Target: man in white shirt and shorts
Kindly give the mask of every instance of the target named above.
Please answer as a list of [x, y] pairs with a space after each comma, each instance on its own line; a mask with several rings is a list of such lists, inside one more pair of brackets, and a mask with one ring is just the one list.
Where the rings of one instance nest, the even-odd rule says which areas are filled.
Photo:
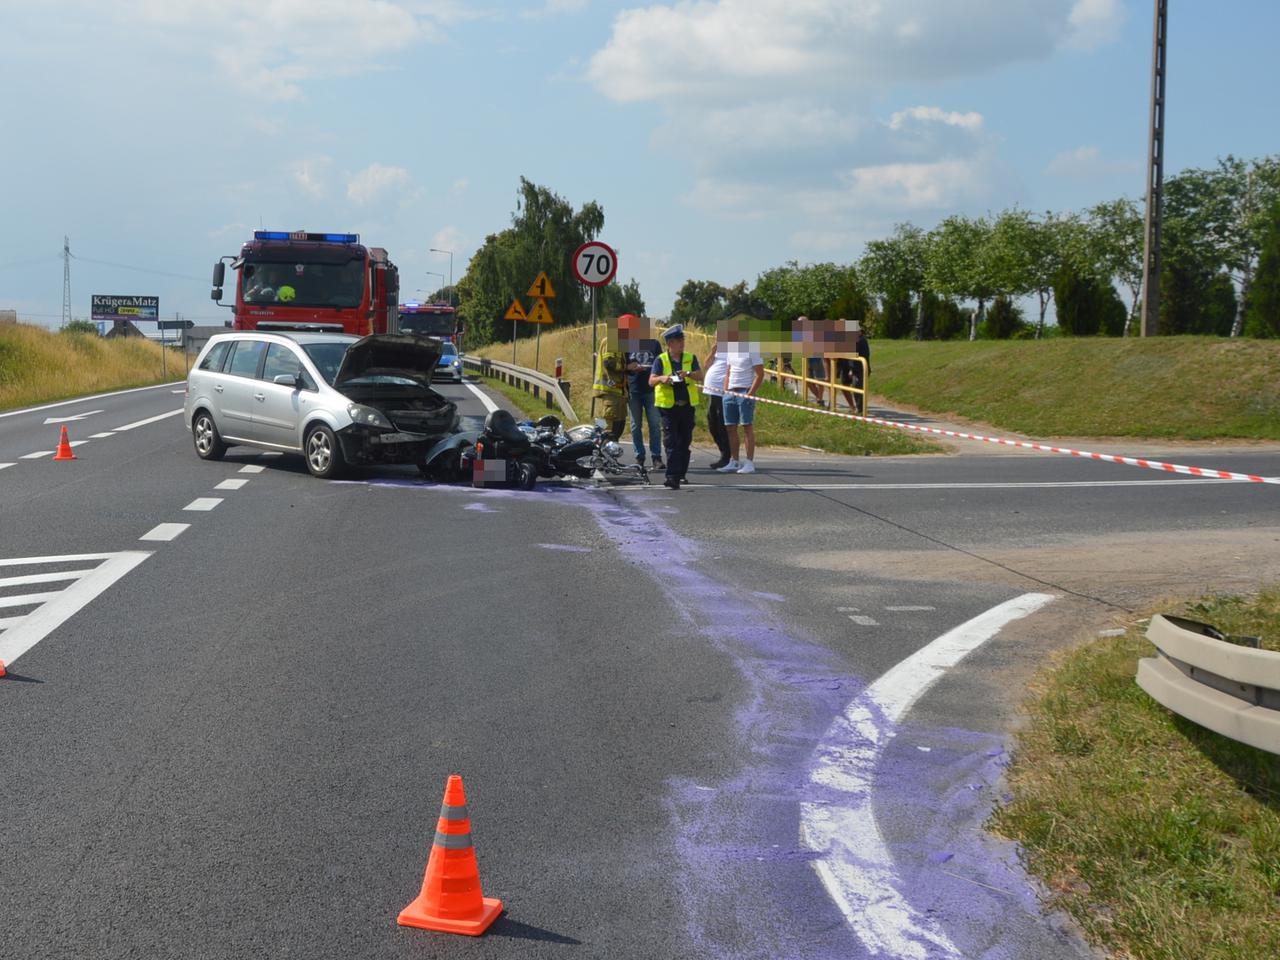
[[[753, 461], [755, 449], [754, 423], [755, 395], [764, 378], [763, 356], [747, 343], [729, 343], [727, 351], [727, 372], [725, 378], [725, 393], [722, 401], [725, 426], [729, 433], [730, 461], [718, 472], [754, 473], [755, 469]], [[745, 434], [745, 458], [739, 459], [740, 443], [739, 425]]]

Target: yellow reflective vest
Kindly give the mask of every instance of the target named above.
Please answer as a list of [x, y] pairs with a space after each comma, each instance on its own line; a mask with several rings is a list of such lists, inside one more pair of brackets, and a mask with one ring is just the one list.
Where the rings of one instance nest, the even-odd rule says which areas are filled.
[[625, 394], [625, 382], [626, 374], [624, 353], [602, 350], [598, 355], [593, 386], [597, 396], [614, 395], [621, 396]]
[[[682, 353], [682, 371], [686, 377], [685, 382], [688, 389], [690, 406], [697, 406], [699, 401], [699, 391], [697, 383], [687, 378], [687, 374], [691, 370], [694, 359], [692, 353]], [[670, 383], [661, 383], [655, 384], [655, 406], [659, 408], [671, 408], [675, 406], [675, 389]], [[663, 375], [670, 376], [674, 370], [669, 352], [663, 352], [659, 358], [662, 364]]]

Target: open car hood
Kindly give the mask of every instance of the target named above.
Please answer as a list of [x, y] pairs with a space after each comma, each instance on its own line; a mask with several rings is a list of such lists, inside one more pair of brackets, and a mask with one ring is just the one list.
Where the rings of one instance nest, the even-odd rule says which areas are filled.
[[363, 377], [380, 376], [392, 376], [410, 379], [429, 387], [433, 373], [442, 351], [441, 343], [434, 339], [398, 334], [383, 334], [364, 337], [348, 348], [332, 383], [339, 389], [343, 383]]

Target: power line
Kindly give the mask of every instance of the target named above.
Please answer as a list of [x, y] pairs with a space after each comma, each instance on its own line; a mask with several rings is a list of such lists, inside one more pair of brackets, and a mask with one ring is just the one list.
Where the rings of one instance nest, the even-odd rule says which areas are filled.
[[113, 267], [143, 273], [179, 279], [190, 280], [196, 282], [203, 282], [207, 278], [202, 278], [145, 268], [132, 265], [94, 259], [81, 256], [73, 257], [82, 262]]

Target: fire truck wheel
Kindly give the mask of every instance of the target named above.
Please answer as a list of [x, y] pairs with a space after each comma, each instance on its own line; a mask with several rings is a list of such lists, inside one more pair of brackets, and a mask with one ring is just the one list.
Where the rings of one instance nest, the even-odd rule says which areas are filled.
[[333, 430], [322, 424], [318, 424], [310, 429], [304, 442], [304, 455], [308, 469], [314, 476], [324, 479], [338, 478], [344, 471], [345, 465], [341, 448]]
[[206, 460], [221, 460], [228, 448], [221, 438], [211, 414], [204, 410], [199, 410], [193, 419], [192, 430], [195, 449], [199, 457]]

